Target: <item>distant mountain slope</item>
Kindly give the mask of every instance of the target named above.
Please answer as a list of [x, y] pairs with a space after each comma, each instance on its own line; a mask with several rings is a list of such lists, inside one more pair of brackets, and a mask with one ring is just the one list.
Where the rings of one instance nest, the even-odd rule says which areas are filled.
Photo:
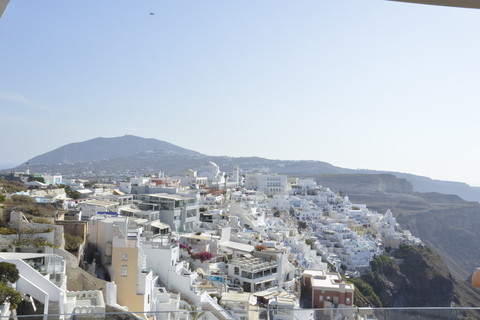
[[460, 196], [464, 199], [470, 201], [480, 201], [480, 187], [473, 187], [465, 183], [459, 182], [446, 181], [436, 180], [426, 177], [403, 173], [390, 172], [399, 178], [403, 178], [411, 182], [414, 187], [414, 191], [423, 192], [436, 192], [444, 194], [456, 194]]
[[148, 139], [130, 135], [125, 136], [110, 138], [97, 138], [81, 142], [69, 144], [33, 158], [28, 161], [31, 165], [49, 165], [63, 163], [74, 163], [99, 160], [112, 159], [129, 156], [139, 153], [154, 150], [163, 150], [184, 155], [194, 155], [199, 153], [182, 148], [167, 142], [154, 139]]
[[[437, 192], [447, 194], [455, 194], [469, 201], [480, 201], [480, 188], [470, 186], [464, 183], [435, 180], [426, 177], [403, 173], [368, 170], [356, 170], [337, 167], [323, 161], [312, 161], [274, 160], [256, 157], [244, 157], [210, 156], [176, 146], [167, 142], [154, 139], [149, 139], [128, 135], [123, 137], [109, 138], [98, 138], [82, 142], [69, 144], [29, 160], [31, 172], [41, 172], [60, 173], [66, 175], [81, 175], [86, 172], [102, 172], [103, 176], [122, 177], [124, 173], [129, 175], [155, 173], [161, 170], [170, 175], [180, 175], [185, 169], [197, 169], [208, 161], [212, 161], [218, 164], [221, 170], [231, 173], [234, 165], [240, 166], [242, 174], [253, 172], [270, 172], [279, 174], [313, 176], [321, 174], [325, 175], [354, 174], [347, 178], [352, 186], [356, 184], [355, 178], [360, 186], [367, 175], [385, 173], [394, 175], [398, 178], [406, 179], [413, 187], [413, 191], [422, 192]], [[337, 185], [339, 190], [346, 191], [338, 183], [346, 183], [345, 179], [330, 178], [328, 182], [323, 180], [321, 183], [335, 190]], [[25, 170], [25, 166], [21, 165], [14, 169], [20, 171]]]
[[[451, 273], [440, 256], [428, 247], [404, 246], [398, 249], [390, 251], [397, 260], [394, 261], [386, 256], [377, 257], [372, 264], [372, 273], [363, 276], [362, 280], [370, 284], [385, 309], [373, 309], [379, 319], [479, 319], [480, 313], [477, 308], [480, 297], [480, 291], [472, 286], [470, 281], [464, 281], [453, 278]], [[362, 302], [378, 307], [378, 301], [358, 299]], [[371, 298], [367, 290], [359, 290], [367, 293], [366, 297]], [[361, 284], [358, 278], [353, 282]], [[357, 286], [357, 289], [362, 289], [362, 286]], [[357, 292], [354, 298], [357, 299]]]

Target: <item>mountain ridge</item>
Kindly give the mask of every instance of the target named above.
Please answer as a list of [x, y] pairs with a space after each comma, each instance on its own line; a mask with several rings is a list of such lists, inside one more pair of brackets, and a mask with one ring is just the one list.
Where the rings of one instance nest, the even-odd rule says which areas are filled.
[[128, 156], [142, 152], [158, 149], [163, 149], [182, 154], [198, 154], [198, 152], [179, 147], [170, 143], [152, 138], [144, 138], [131, 135], [124, 135], [126, 136], [109, 138], [99, 137], [84, 141], [71, 143], [60, 147], [35, 157], [26, 161], [31, 165], [45, 165], [61, 163], [72, 163], [92, 161], [107, 159], [111, 159]]
[[[71, 143], [40, 155], [28, 160], [32, 172], [45, 172], [65, 174], [80, 174], [84, 172], [102, 171], [116, 176], [120, 170], [128, 167], [130, 174], [147, 174], [161, 170], [171, 175], [181, 175], [184, 170], [198, 168], [206, 162], [211, 161], [215, 162], [224, 170], [228, 172], [236, 164], [243, 170], [242, 174], [250, 172], [269, 172], [281, 174], [302, 175], [333, 174], [362, 174], [371, 175], [387, 173], [409, 181], [416, 192], [438, 192], [446, 194], [455, 194], [469, 201], [480, 201], [480, 187], [470, 187], [467, 183], [436, 180], [426, 177], [396, 172], [368, 170], [357, 170], [338, 167], [326, 162], [311, 160], [274, 160], [257, 157], [208, 156], [199, 152], [183, 148], [170, 143], [152, 138], [146, 138], [130, 135], [126, 135], [121, 137], [105, 138], [100, 137], [80, 142]], [[24, 171], [25, 163], [13, 169]], [[68, 165], [74, 162], [75, 166]]]

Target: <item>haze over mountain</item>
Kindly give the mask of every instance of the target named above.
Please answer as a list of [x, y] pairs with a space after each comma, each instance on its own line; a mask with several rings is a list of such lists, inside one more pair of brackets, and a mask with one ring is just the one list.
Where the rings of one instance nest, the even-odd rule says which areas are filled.
[[81, 142], [73, 143], [66, 145], [28, 160], [31, 165], [49, 165], [63, 163], [74, 163], [124, 157], [152, 150], [163, 149], [185, 155], [191, 155], [198, 154], [198, 152], [193, 151], [182, 148], [167, 142], [154, 139], [143, 138], [131, 135], [126, 135], [122, 137], [112, 138], [97, 138]]
[[[32, 172], [56, 172], [67, 175], [72, 173], [79, 174], [83, 172], [102, 172], [118, 176], [120, 171], [128, 169], [129, 173], [138, 174], [154, 173], [161, 170], [171, 175], [178, 175], [187, 169], [196, 169], [208, 161], [212, 161], [218, 164], [221, 169], [228, 172], [232, 170], [233, 165], [239, 165], [243, 173], [256, 171], [265, 172], [273, 172], [281, 174], [300, 174], [304, 175], [327, 174], [369, 174], [390, 173], [399, 178], [404, 178], [412, 184], [413, 191], [424, 192], [437, 192], [447, 194], [455, 194], [469, 201], [480, 201], [480, 188], [470, 186], [465, 183], [435, 180], [425, 177], [405, 173], [368, 170], [355, 170], [337, 167], [323, 161], [275, 160], [256, 157], [244, 157], [210, 156], [191, 150], [185, 149], [167, 142], [154, 139], [143, 138], [131, 135], [121, 137], [107, 138], [98, 138], [66, 145], [28, 160]], [[15, 168], [19, 171], [24, 171], [24, 164]]]

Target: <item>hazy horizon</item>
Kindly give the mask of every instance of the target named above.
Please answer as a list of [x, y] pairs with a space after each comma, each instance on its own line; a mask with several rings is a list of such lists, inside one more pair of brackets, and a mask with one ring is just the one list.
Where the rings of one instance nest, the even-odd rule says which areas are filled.
[[[25, 160], [25, 161], [16, 164], [14, 163], [0, 163], [0, 171], [17, 167], [27, 162], [29, 160]], [[461, 182], [466, 183], [470, 186], [475, 187], [480, 187], [480, 183], [476, 184], [470, 184], [464, 181], [450, 180], [444, 180], [442, 181], [446, 181]], [[406, 173], [413, 174], [415, 173], [405, 172], [401, 172], [393, 170], [388, 170], [393, 172]], [[362, 168], [351, 168], [343, 167], [341, 168], [352, 169], [364, 169]], [[292, 159], [271, 159], [274, 160], [294, 160]], [[433, 180], [440, 180], [442, 179], [437, 179], [430, 177], [427, 178], [431, 178]], [[369, 169], [365, 169], [368, 170], [372, 170], [381, 171], [383, 170]], [[425, 175], [418, 174], [416, 175], [427, 177]], [[196, 151], [202, 153], [200, 150], [193, 150], [191, 151]], [[339, 167], [333, 163], [330, 163], [331, 165]], [[310, 160], [308, 159], [296, 159], [299, 160]], [[225, 156], [230, 156], [228, 155], [222, 155]], [[53, 151], [53, 149], [48, 151]], [[183, 146], [178, 146], [181, 147]]]

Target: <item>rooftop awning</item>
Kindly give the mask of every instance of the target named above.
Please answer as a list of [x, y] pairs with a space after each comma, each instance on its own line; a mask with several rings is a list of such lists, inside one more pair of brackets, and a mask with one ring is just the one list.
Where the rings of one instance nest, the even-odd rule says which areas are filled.
[[194, 239], [199, 240], [210, 240], [211, 238], [211, 236], [196, 235], [192, 235], [184, 236], [182, 234], [182, 238]]
[[230, 301], [243, 302], [248, 303], [249, 301], [250, 294], [248, 293], [227, 292], [226, 292], [223, 292], [222, 295], [222, 300], [225, 301]]
[[124, 195], [126, 194], [118, 189], [114, 189], [113, 192], [114, 195]]
[[171, 227], [167, 224], [163, 223], [159, 221], [155, 221], [151, 223], [151, 227], [153, 227], [157, 228], [161, 230], [165, 229], [169, 229]]
[[41, 182], [35, 180], [33, 181], [32, 181], [25, 183], [25, 185], [30, 186], [46, 187], [47, 185]]
[[230, 249], [237, 250], [237, 251], [250, 252], [254, 251], [254, 246], [242, 243], [230, 241], [225, 241], [218, 244], [220, 244], [220, 245]]

